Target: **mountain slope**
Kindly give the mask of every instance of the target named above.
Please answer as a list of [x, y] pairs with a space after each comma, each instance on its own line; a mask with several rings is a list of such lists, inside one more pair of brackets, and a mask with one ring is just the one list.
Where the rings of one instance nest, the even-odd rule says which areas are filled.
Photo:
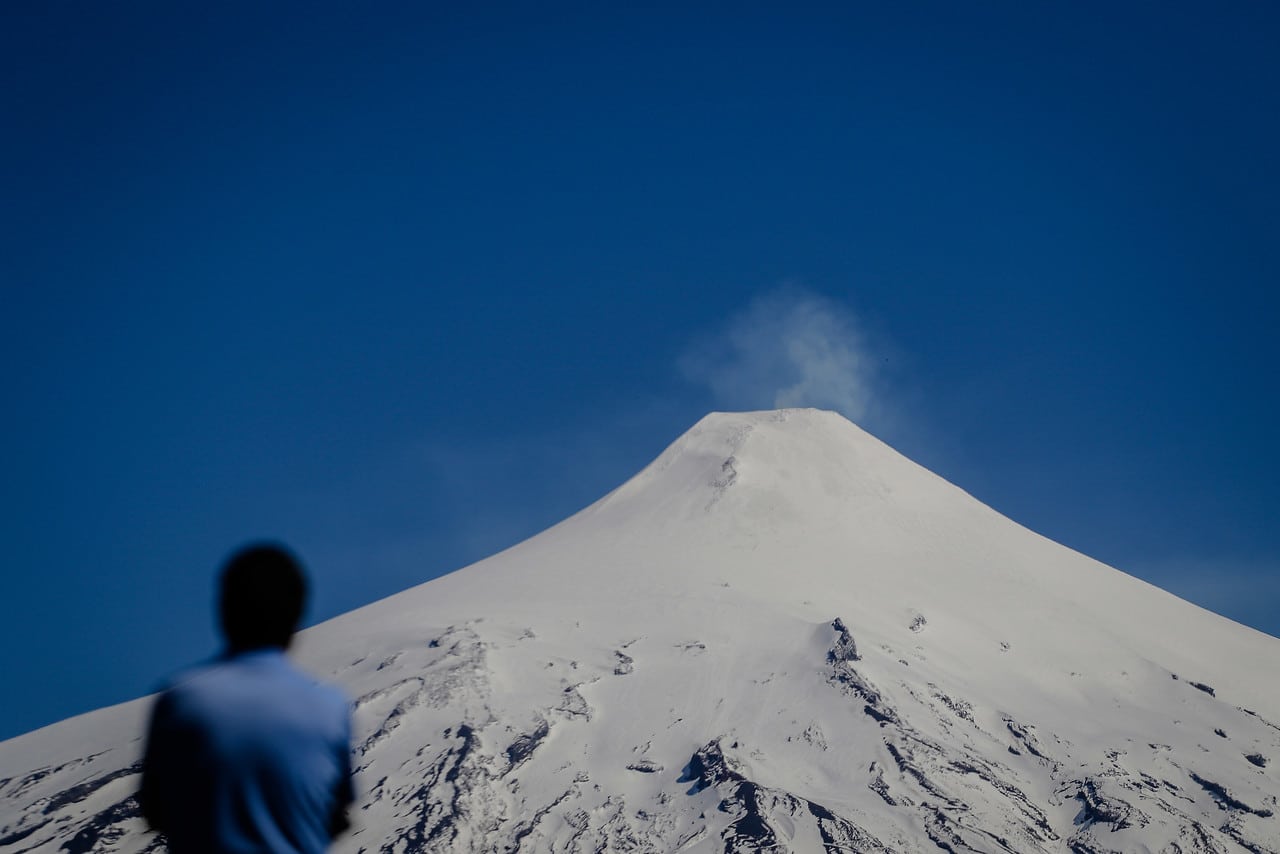
[[[1279, 851], [1280, 644], [1024, 530], [830, 412], [791, 411], [708, 415], [631, 481], [568, 520], [493, 558], [319, 625], [301, 635], [296, 656], [312, 671], [341, 683], [356, 701], [359, 803], [355, 830], [339, 850], [436, 851]], [[142, 829], [132, 802], [144, 700], [76, 718], [0, 744], [0, 851], [144, 850], [156, 844]]]

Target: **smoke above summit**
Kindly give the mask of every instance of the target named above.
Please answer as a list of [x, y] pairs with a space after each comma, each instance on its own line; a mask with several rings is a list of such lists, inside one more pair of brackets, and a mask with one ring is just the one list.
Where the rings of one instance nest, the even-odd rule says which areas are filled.
[[719, 329], [698, 339], [681, 357], [678, 365], [685, 379], [708, 388], [717, 407], [728, 409], [815, 407], [835, 410], [860, 423], [879, 405], [875, 368], [876, 362], [855, 314], [835, 301], [800, 286], [786, 286], [757, 296], [747, 307], [728, 317]]

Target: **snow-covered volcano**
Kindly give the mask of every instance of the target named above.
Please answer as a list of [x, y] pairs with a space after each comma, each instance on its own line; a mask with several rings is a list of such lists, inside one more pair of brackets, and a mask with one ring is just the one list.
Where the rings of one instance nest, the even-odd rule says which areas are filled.
[[[558, 526], [485, 561], [319, 625], [301, 635], [295, 654], [313, 672], [344, 685], [356, 703], [359, 805], [341, 851], [961, 851], [1280, 852], [1280, 641], [1224, 619], [1030, 532], [906, 459], [833, 412], [790, 410], [707, 416], [628, 483]], [[0, 852], [157, 850], [133, 804], [145, 699], [81, 716], [0, 744]]]

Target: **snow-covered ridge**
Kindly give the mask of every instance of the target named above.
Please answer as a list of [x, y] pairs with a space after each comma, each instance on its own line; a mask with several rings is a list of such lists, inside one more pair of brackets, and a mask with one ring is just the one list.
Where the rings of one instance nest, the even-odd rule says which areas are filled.
[[[907, 459], [832, 412], [786, 411], [708, 415], [631, 480], [572, 518], [497, 556], [307, 630], [296, 651], [304, 666], [347, 687], [357, 706], [358, 828], [340, 850], [537, 851], [927, 851], [1280, 851], [1276, 796], [1280, 789], [1280, 641], [1221, 618], [1031, 533]], [[144, 850], [151, 844], [132, 807], [143, 700], [76, 718], [0, 744], [0, 851]]]

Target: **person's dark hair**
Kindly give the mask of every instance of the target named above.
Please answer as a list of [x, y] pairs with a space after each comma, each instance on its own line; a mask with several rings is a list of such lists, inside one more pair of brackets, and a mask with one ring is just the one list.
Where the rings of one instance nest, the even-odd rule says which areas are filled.
[[221, 627], [231, 652], [266, 647], [287, 647], [300, 622], [307, 595], [307, 583], [304, 571], [298, 559], [284, 546], [273, 543], [259, 543], [240, 548], [227, 559], [220, 576], [219, 609]]

